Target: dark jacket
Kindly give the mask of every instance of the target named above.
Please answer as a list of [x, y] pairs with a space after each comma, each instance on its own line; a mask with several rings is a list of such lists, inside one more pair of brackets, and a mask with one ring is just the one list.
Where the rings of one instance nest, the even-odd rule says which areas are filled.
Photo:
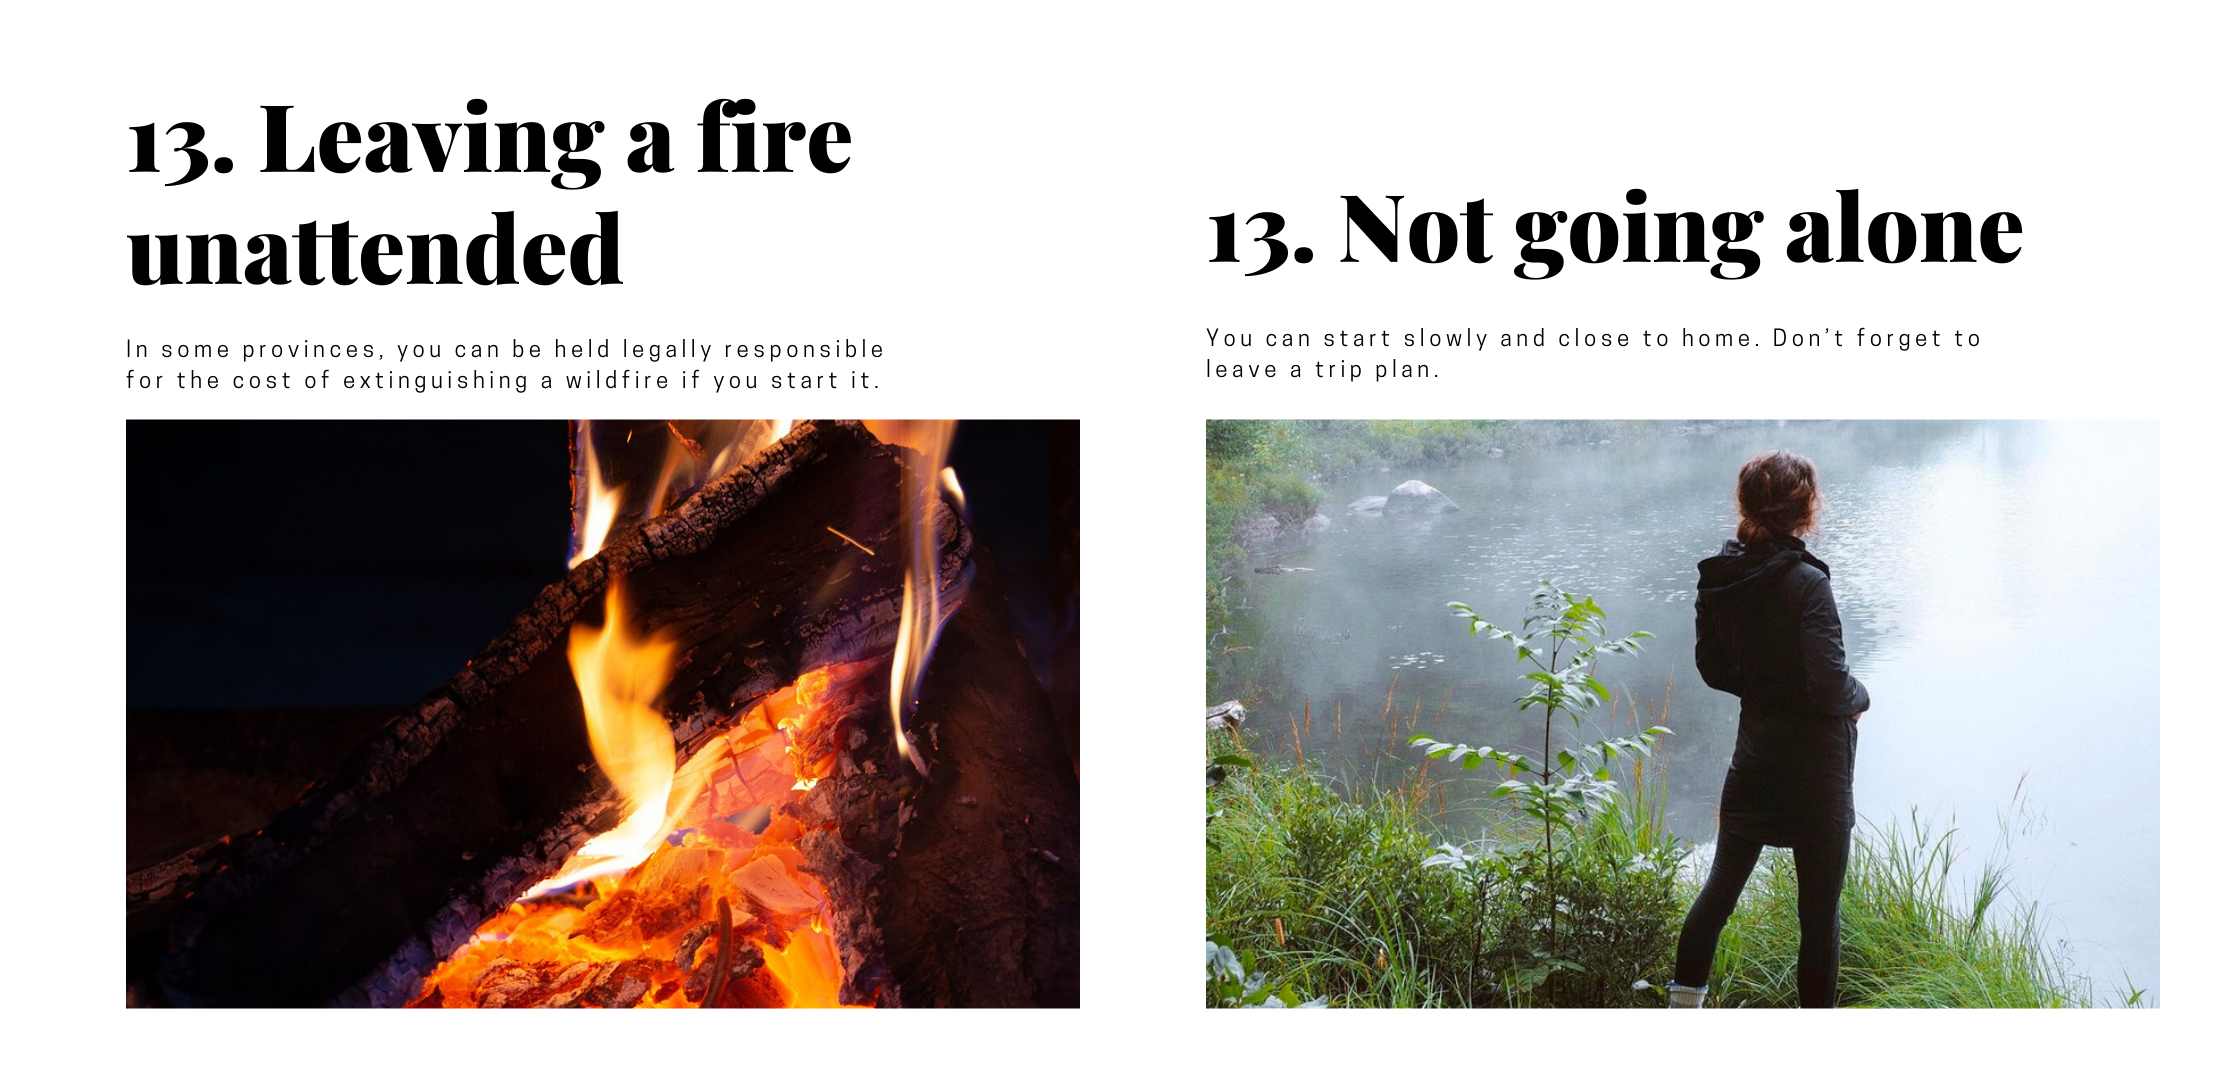
[[1741, 698], [1740, 726], [1722, 797], [1719, 828], [1736, 837], [1779, 847], [1851, 829], [1854, 821], [1852, 790], [1858, 716], [1870, 707], [1868, 692], [1848, 671], [1828, 567], [1794, 537], [1777, 537], [1755, 545], [1729, 539], [1718, 554], [1699, 563], [1700, 581], [1696, 610], [1696, 663], [1706, 684]]

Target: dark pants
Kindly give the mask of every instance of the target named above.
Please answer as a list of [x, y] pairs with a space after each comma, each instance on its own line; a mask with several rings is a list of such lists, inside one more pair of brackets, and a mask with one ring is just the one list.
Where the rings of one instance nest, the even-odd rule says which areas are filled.
[[[1798, 888], [1800, 940], [1797, 977], [1799, 1004], [1806, 1008], [1829, 1008], [1835, 1006], [1840, 950], [1839, 903], [1850, 851], [1849, 835], [1842, 834], [1793, 846]], [[1762, 850], [1763, 844], [1720, 835], [1707, 880], [1686, 918], [1679, 941], [1674, 976], [1677, 985], [1707, 986], [1719, 937]]]

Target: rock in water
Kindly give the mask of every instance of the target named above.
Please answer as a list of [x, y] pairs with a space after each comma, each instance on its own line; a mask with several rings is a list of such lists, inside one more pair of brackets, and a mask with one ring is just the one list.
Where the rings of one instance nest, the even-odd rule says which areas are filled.
[[1456, 503], [1437, 489], [1418, 480], [1409, 480], [1395, 487], [1387, 498], [1383, 508], [1384, 512], [1395, 514], [1441, 513], [1459, 510]]
[[1374, 515], [1382, 513], [1388, 500], [1386, 496], [1369, 496], [1357, 500], [1348, 505], [1348, 512], [1353, 514]]
[[1329, 529], [1332, 525], [1331, 520], [1324, 514], [1315, 513], [1303, 523], [1303, 530], [1308, 533], [1320, 532]]
[[1265, 545], [1280, 537], [1283, 530], [1279, 519], [1270, 514], [1261, 513], [1237, 523], [1233, 531], [1234, 539], [1246, 549]]
[[1245, 707], [1237, 700], [1230, 700], [1207, 709], [1207, 729], [1214, 730], [1222, 728], [1237, 729], [1246, 721], [1247, 713]]

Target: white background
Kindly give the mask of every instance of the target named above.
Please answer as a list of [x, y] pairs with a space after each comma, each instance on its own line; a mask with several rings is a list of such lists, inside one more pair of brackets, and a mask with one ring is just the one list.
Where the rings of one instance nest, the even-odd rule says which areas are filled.
[[[2226, 967], [2224, 844], [2214, 823], [2226, 662], [2206, 643], [2231, 600], [2212, 550], [2225, 514], [2227, 24], [2206, 6], [1724, 8], [1170, 6], [980, 10], [535, 5], [506, 11], [394, 4], [16, 12], [8, 42], [9, 324], [18, 336], [0, 382], [7, 407], [10, 733], [7, 1011], [36, 1065], [175, 1076], [501, 1068], [1044, 1075], [1072, 1072], [1615, 1070], [1648, 1073], [2112, 1068], [2146, 1047], [2202, 1052]], [[702, 1019], [130, 1013], [119, 1008], [119, 883], [124, 417], [540, 417], [660, 414], [1079, 416], [1085, 421], [1084, 1010], [1062, 1014], [844, 1015]], [[1230, 1015], [1200, 1009], [1201, 823], [1196, 795], [1202, 419], [1229, 416], [2130, 416], [2163, 422], [2164, 524], [2164, 982], [2154, 1014], [1928, 1015]], [[869, 337], [887, 344], [879, 391], [788, 394], [762, 408], [643, 394], [147, 393], [123, 389], [123, 340], [461, 340], [689, 335], [718, 339]], [[623, 211], [625, 287], [134, 287], [123, 237], [134, 232], [258, 232], [347, 217], [359, 232], [477, 231], [501, 208], [541, 231], [586, 232], [595, 210]], [[1508, 328], [1977, 327], [1978, 352], [1598, 352], [1441, 357], [1433, 384], [1210, 386], [1203, 328], [1393, 329], [1429, 324]], [[300, 133], [332, 120], [460, 121], [469, 96], [491, 101], [490, 119], [607, 120], [596, 188], [560, 193], [535, 176], [258, 176], [261, 104], [294, 104]], [[1524, 210], [1618, 211], [1631, 185], [1657, 210], [1764, 210], [1764, 270], [1745, 282], [1713, 282], [1702, 266], [1570, 266], [1551, 283], [1514, 280], [1512, 218]], [[2006, 266], [1792, 266], [1779, 258], [1788, 213], [1830, 209], [1841, 186], [1877, 209], [2011, 211], [2024, 220], [2023, 256]], [[1338, 265], [1340, 196], [1401, 194], [1422, 209], [1489, 200], [1497, 259], [1486, 267]], [[854, 163], [838, 176], [702, 176], [693, 172], [699, 106], [728, 95], [755, 97], [765, 118], [848, 123]], [[1257, 279], [1209, 263], [1212, 214], [1272, 208], [1322, 257]], [[198, 120], [241, 167], [176, 189], [130, 173], [132, 124]], [[621, 168], [627, 124], [663, 119], [679, 138], [676, 174], [635, 177]]]

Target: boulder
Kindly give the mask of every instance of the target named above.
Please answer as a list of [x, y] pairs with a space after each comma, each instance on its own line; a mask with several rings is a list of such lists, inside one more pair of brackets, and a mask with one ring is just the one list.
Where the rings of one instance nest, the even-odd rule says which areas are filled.
[[1383, 507], [1385, 513], [1400, 514], [1438, 513], [1455, 511], [1459, 509], [1456, 503], [1437, 489], [1418, 480], [1408, 480], [1392, 490]]
[[1234, 539], [1245, 548], [1260, 547], [1271, 543], [1280, 537], [1283, 531], [1279, 519], [1270, 514], [1261, 513], [1237, 523], [1233, 530]]
[[1332, 522], [1326, 515], [1315, 513], [1303, 523], [1303, 530], [1308, 533], [1313, 533], [1325, 531], [1331, 527]]
[[1375, 515], [1383, 513], [1388, 498], [1384, 496], [1368, 496], [1355, 501], [1348, 505], [1348, 512], [1354, 514]]
[[1230, 730], [1237, 729], [1247, 720], [1247, 710], [1238, 700], [1229, 700], [1207, 709], [1207, 730], [1215, 730], [1225, 728]]

